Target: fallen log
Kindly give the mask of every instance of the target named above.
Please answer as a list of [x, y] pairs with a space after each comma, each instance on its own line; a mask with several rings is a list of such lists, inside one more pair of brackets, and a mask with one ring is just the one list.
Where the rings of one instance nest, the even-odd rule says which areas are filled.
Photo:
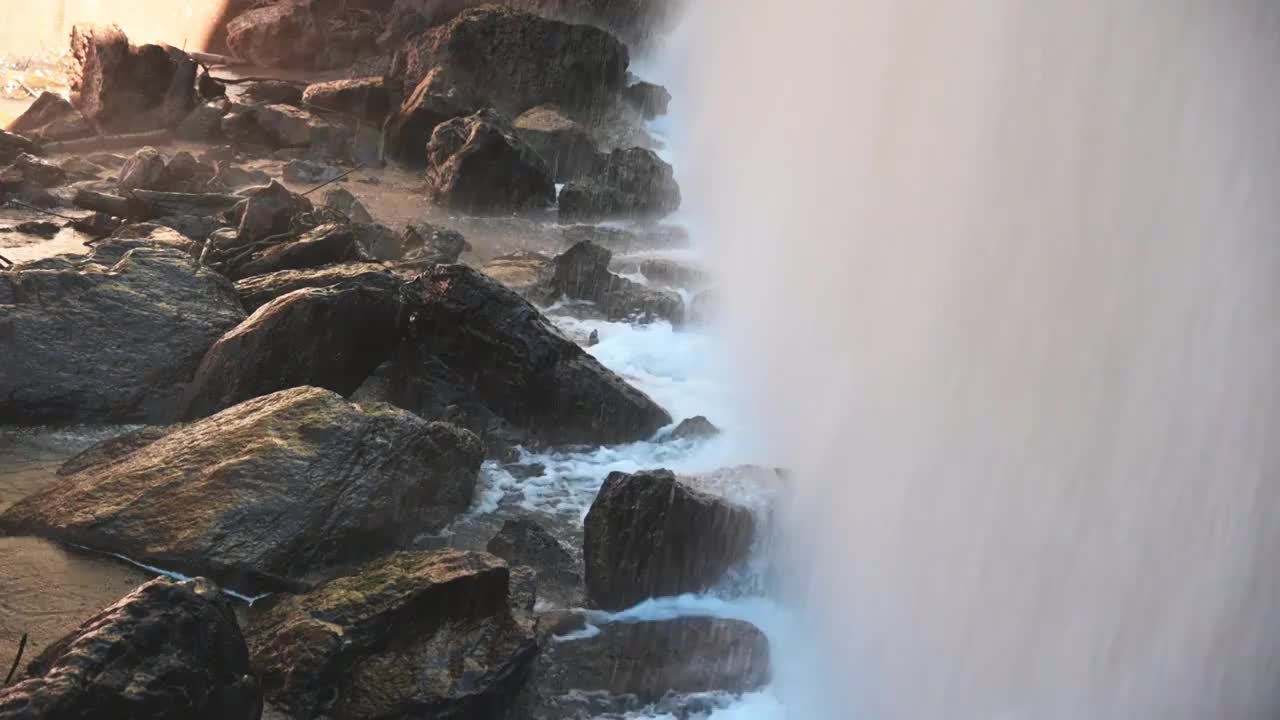
[[133, 147], [168, 145], [174, 141], [174, 135], [171, 130], [164, 129], [154, 131], [116, 135], [103, 135], [75, 140], [45, 143], [42, 150], [46, 154], [81, 153], [105, 151]]
[[132, 191], [128, 196], [119, 196], [88, 190], [79, 190], [72, 201], [77, 207], [107, 214], [136, 222], [144, 221], [158, 217], [181, 215], [208, 216], [228, 210], [245, 199], [239, 196], [210, 193], [184, 193], [138, 190]]
[[139, 204], [139, 201], [89, 190], [82, 189], [77, 192], [73, 199], [73, 204], [80, 208], [110, 215], [134, 221], [140, 221], [149, 219], [150, 208]]

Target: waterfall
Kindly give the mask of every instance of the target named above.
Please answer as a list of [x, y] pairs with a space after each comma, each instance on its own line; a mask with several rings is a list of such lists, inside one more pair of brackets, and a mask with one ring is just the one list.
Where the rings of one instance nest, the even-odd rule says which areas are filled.
[[690, 197], [724, 282], [725, 336], [761, 442], [794, 471], [794, 505], [783, 555], [794, 572], [785, 597], [821, 639], [799, 674], [819, 678], [827, 717], [994, 719], [1271, 718], [1280, 714], [1280, 259], [1280, 103], [1274, 78], [1280, 60], [1280, 6], [1265, 0], [936, 3], [923, 0], [812, 0], [804, 4], [757, 1], [693, 4], [689, 81], [697, 90], [688, 128]]

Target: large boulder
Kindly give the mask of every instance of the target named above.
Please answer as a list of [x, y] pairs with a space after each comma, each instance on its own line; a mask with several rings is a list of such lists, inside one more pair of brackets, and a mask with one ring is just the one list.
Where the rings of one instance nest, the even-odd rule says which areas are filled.
[[421, 717], [484, 720], [506, 717], [538, 651], [529, 608], [516, 601], [507, 566], [492, 555], [451, 551], [400, 553], [362, 568], [355, 574], [328, 582], [307, 595], [286, 598], [265, 610], [253, 610], [247, 632], [254, 670], [261, 677], [268, 700], [298, 719], [333, 717], [355, 720]]
[[242, 257], [224, 269], [225, 274], [234, 280], [286, 270], [301, 270], [362, 260], [356, 226], [349, 224], [325, 224], [308, 231], [294, 240], [272, 244]]
[[513, 132], [504, 119], [495, 112], [487, 110], [464, 118], [456, 118], [436, 126], [427, 149], [427, 192], [434, 201], [443, 206], [466, 212], [492, 212], [507, 213], [531, 208], [548, 207], [555, 202], [555, 181], [543, 159]]
[[390, 94], [382, 77], [362, 77], [316, 83], [307, 87], [301, 100], [308, 106], [341, 113], [351, 117], [379, 123], [385, 119], [391, 108]]
[[634, 218], [649, 219], [663, 217], [679, 208], [681, 201], [680, 189], [674, 178], [673, 168], [650, 149], [631, 148], [610, 153], [599, 171], [591, 177], [569, 183], [559, 194], [559, 211], [562, 222], [578, 222], [595, 221], [613, 218]]
[[0, 514], [0, 533], [33, 535], [117, 553], [145, 563], [191, 575], [205, 575], [244, 592], [298, 588], [339, 563], [363, 560], [402, 548], [420, 534], [438, 530], [471, 503], [482, 453], [478, 440], [468, 432], [382, 405], [360, 406], [319, 388], [298, 388], [251, 400], [175, 431], [120, 458], [62, 478]]
[[18, 133], [38, 138], [43, 141], [60, 141], [87, 137], [94, 134], [94, 130], [80, 111], [61, 95], [45, 90], [37, 98], [21, 115], [10, 123], [7, 129], [11, 132]]
[[640, 262], [640, 271], [649, 282], [672, 288], [681, 288], [695, 290], [704, 289], [712, 283], [711, 273], [707, 269], [691, 264], [666, 258], [651, 258]]
[[431, 408], [445, 397], [467, 398], [520, 431], [526, 441], [540, 445], [613, 444], [646, 439], [672, 421], [667, 412], [560, 333], [537, 309], [511, 290], [466, 265], [438, 265], [405, 286], [403, 294], [407, 336], [387, 367], [380, 368], [378, 393], [373, 396], [431, 416], [440, 416]]
[[543, 254], [529, 251], [522, 251], [496, 257], [480, 268], [482, 272], [531, 302], [544, 303], [548, 301], [552, 292], [550, 288], [555, 269], [554, 258]]
[[437, 264], [456, 263], [464, 252], [471, 250], [471, 246], [460, 232], [449, 228], [429, 223], [416, 223], [407, 226], [403, 234], [403, 245], [406, 250], [404, 258], [407, 262], [414, 264], [428, 263]]
[[138, 246], [116, 257], [117, 241], [106, 241], [86, 259], [59, 258], [44, 268], [0, 273], [0, 424], [29, 424], [72, 422], [167, 422], [175, 416], [182, 390], [207, 350], [223, 334], [245, 318], [234, 289], [224, 277], [199, 267], [191, 257], [176, 249]]
[[553, 294], [558, 294], [571, 299], [586, 300], [594, 303], [594, 308], [611, 320], [637, 320], [642, 322], [660, 319], [679, 325], [684, 320], [684, 302], [678, 294], [670, 291], [652, 289], [609, 271], [612, 254], [609, 250], [584, 240], [555, 258], [555, 267], [550, 286]]
[[662, 470], [632, 474], [616, 472], [609, 474], [585, 519], [584, 530], [585, 578], [588, 602], [603, 609], [625, 609], [649, 598], [701, 592], [711, 589], [730, 568], [746, 559], [754, 540], [756, 524], [752, 511], [681, 483], [671, 471]]
[[480, 104], [475, 107], [493, 107], [511, 118], [536, 105], [556, 104], [571, 112], [587, 111], [612, 102], [625, 85], [629, 56], [626, 46], [606, 31], [587, 25], [571, 24], [504, 7], [489, 5], [465, 11], [442, 26], [410, 38], [394, 58], [389, 77], [407, 95], [436, 68], [446, 73], [455, 88], [465, 88]]
[[583, 632], [544, 643], [535, 665], [530, 716], [534, 720], [635, 712], [668, 696], [718, 692], [739, 693], [761, 689], [769, 680], [770, 647], [767, 639], [761, 631], [747, 622], [706, 617], [683, 617], [667, 620], [635, 622], [618, 621], [600, 625], [596, 632]]
[[379, 264], [371, 263], [349, 263], [301, 270], [285, 270], [246, 278], [235, 283], [236, 290], [245, 309], [251, 313], [275, 299], [300, 289], [328, 287], [342, 283], [352, 282], [390, 292], [397, 291], [401, 281]]
[[71, 47], [73, 62], [71, 77], [72, 102], [90, 122], [107, 132], [127, 133], [177, 126], [197, 105], [195, 61], [174, 47], [155, 45], [133, 46], [118, 27], [77, 26], [72, 30]]
[[605, 157], [598, 149], [590, 134], [582, 125], [553, 106], [539, 106], [523, 113], [512, 123], [516, 134], [533, 148], [546, 162], [557, 182], [565, 182], [581, 177], [594, 175], [603, 164]]
[[219, 589], [200, 579], [179, 583], [159, 578], [144, 585], [83, 623], [76, 631], [45, 649], [11, 687], [0, 689], [0, 718], [11, 720], [70, 718], [128, 718], [142, 720], [185, 718], [192, 720], [257, 720], [263, 707], [258, 681], [251, 676], [247, 649], [234, 613]]
[[349, 396], [383, 360], [398, 338], [399, 326], [396, 286], [389, 288], [378, 279], [368, 285], [357, 279], [330, 286], [300, 289], [273, 300], [218, 340], [204, 357], [185, 395], [184, 414], [187, 418], [203, 417], [246, 400], [284, 389], [308, 385], [325, 388]]
[[134, 153], [120, 170], [119, 177], [119, 187], [124, 190], [161, 190], [166, 188], [168, 178], [166, 159], [158, 150], [152, 147], [144, 147]]
[[385, 155], [413, 167], [425, 166], [427, 159], [427, 146], [437, 126], [451, 119], [472, 114], [476, 109], [476, 102], [451, 84], [445, 70], [437, 69], [429, 73], [401, 102], [397, 111], [388, 118], [384, 125], [382, 141]]
[[21, 154], [16, 157], [8, 167], [0, 171], [0, 191], [19, 191], [25, 188], [53, 188], [65, 184], [68, 179], [68, 173], [60, 167], [48, 161], [30, 154]]
[[667, 114], [672, 97], [669, 91], [662, 86], [647, 82], [638, 82], [627, 87], [622, 93], [623, 100], [640, 112], [644, 118], [651, 119]]
[[254, 65], [273, 68], [295, 68], [320, 70], [345, 67], [361, 57], [374, 51], [379, 30], [358, 7], [347, 8], [347, 3], [339, 3], [328, 0], [280, 0], [247, 11], [231, 19], [226, 25], [226, 44], [233, 55]]
[[572, 553], [546, 529], [530, 518], [507, 519], [500, 530], [486, 545], [487, 551], [515, 566], [524, 566], [534, 569], [537, 581], [539, 596], [552, 602], [564, 606], [580, 606], [582, 577]]
[[30, 140], [16, 133], [0, 130], [0, 164], [7, 165], [23, 154], [33, 154], [39, 151], [36, 144]]

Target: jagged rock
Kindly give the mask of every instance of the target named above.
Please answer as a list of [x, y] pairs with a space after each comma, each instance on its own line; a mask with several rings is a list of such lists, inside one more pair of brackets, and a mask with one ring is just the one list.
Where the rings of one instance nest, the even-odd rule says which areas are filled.
[[158, 150], [152, 147], [144, 147], [136, 152], [124, 165], [120, 172], [119, 186], [125, 190], [135, 190], [139, 189], [154, 190], [164, 189], [167, 179], [165, 158]]
[[373, 219], [365, 207], [348, 189], [336, 187], [326, 191], [323, 197], [323, 206], [338, 211], [347, 217], [351, 222], [360, 223], [372, 223]]
[[422, 717], [480, 720], [507, 717], [538, 650], [532, 620], [506, 564], [487, 554], [444, 551], [433, 553], [405, 552], [371, 564], [352, 575], [331, 581], [306, 595], [285, 598], [267, 609], [253, 611], [247, 632], [253, 667], [261, 678], [268, 699], [296, 718], [338, 717], [353, 720]]
[[632, 474], [611, 472], [594, 501], [584, 523], [584, 546], [585, 578], [588, 601], [597, 607], [616, 610], [629, 607], [650, 598], [706, 591], [715, 585], [729, 568], [747, 558], [755, 535], [755, 520], [751, 511], [682, 484], [671, 471], [662, 470]]
[[279, 104], [256, 106], [251, 113], [255, 123], [277, 147], [289, 148], [304, 147], [324, 142], [328, 135], [333, 132], [333, 127], [327, 122], [303, 110], [289, 105]]
[[23, 153], [17, 156], [7, 168], [0, 172], [0, 190], [15, 191], [25, 187], [42, 188], [51, 188], [61, 186], [67, 182], [67, 173], [59, 166], [30, 154]]
[[673, 260], [661, 258], [643, 260], [640, 265], [640, 270], [647, 280], [669, 287], [678, 288], [697, 289], [706, 287], [711, 281], [711, 275], [707, 270], [688, 264]]
[[196, 105], [196, 66], [193, 60], [180, 50], [168, 46], [150, 45], [132, 46], [120, 28], [78, 25], [72, 29], [71, 48], [74, 65], [71, 75], [72, 102], [89, 121], [105, 131], [117, 133], [137, 132], [176, 126]]
[[356, 232], [351, 224], [325, 224], [308, 231], [293, 241], [273, 244], [225, 269], [224, 273], [233, 280], [285, 270], [299, 270], [362, 260]]
[[539, 595], [560, 605], [569, 606], [580, 604], [582, 592], [581, 588], [582, 578], [571, 553], [545, 529], [530, 519], [520, 518], [505, 521], [500, 531], [487, 544], [487, 551], [515, 566], [527, 566], [535, 571], [538, 584]]
[[647, 82], [639, 82], [629, 86], [622, 91], [622, 99], [640, 112], [644, 118], [651, 119], [667, 114], [672, 97], [669, 91], [662, 86]]
[[230, 161], [223, 160], [217, 162], [217, 171], [212, 181], [230, 189], [238, 189], [253, 186], [268, 185], [271, 181], [271, 177], [266, 172], [259, 170], [248, 170], [232, 165]]
[[511, 9], [491, 5], [467, 10], [440, 27], [409, 38], [397, 53], [389, 73], [390, 80], [406, 96], [434, 71], [447, 75], [447, 85], [464, 90], [473, 99], [471, 110], [491, 107], [511, 118], [532, 107], [553, 103], [572, 113], [590, 110], [611, 101], [624, 85], [629, 58], [626, 47], [609, 33], [593, 26], [570, 24]]
[[379, 123], [385, 119], [391, 110], [391, 98], [383, 77], [364, 77], [317, 83], [308, 86], [303, 95], [303, 102], [309, 106], [343, 113], [350, 116], [372, 122]]
[[746, 622], [705, 617], [684, 617], [669, 620], [637, 622], [613, 622], [601, 625], [597, 634], [577, 639], [545, 641], [534, 668], [532, 693], [535, 698], [527, 716], [532, 720], [571, 717], [594, 717], [612, 713], [634, 712], [663, 700], [666, 695], [720, 692], [740, 693], [758, 690], [769, 682], [770, 647], [763, 632]]
[[345, 171], [341, 168], [327, 163], [299, 159], [289, 161], [283, 168], [284, 179], [289, 182], [304, 184], [313, 184], [329, 182], [337, 179], [343, 175]]
[[693, 440], [710, 438], [720, 434], [720, 430], [704, 416], [697, 416], [683, 420], [671, 433], [669, 439], [676, 440], [693, 439]]
[[248, 188], [239, 192], [247, 198], [237, 205], [231, 213], [232, 220], [238, 227], [239, 239], [245, 243], [255, 242], [290, 231], [293, 219], [301, 213], [311, 212], [314, 208], [308, 199], [293, 193], [274, 180], [264, 186]]
[[681, 197], [671, 166], [662, 160], [651, 149], [632, 148], [610, 152], [602, 169], [590, 178], [570, 182], [559, 194], [560, 219], [564, 222], [580, 222], [622, 217], [653, 218], [664, 216], [679, 208]]
[[69, 140], [87, 137], [95, 133], [83, 115], [67, 99], [56, 93], [43, 91], [21, 116], [9, 123], [8, 130], [15, 133], [19, 133], [45, 141], [56, 141]]
[[404, 258], [407, 262], [416, 263], [447, 264], [458, 262], [460, 256], [471, 248], [463, 235], [455, 230], [428, 223], [420, 223], [407, 226], [403, 236], [403, 246], [406, 250]]
[[390, 293], [397, 292], [401, 284], [400, 280], [381, 265], [370, 263], [351, 263], [307, 270], [287, 270], [250, 277], [236, 283], [235, 287], [246, 310], [251, 313], [260, 307], [283, 295], [305, 288], [323, 288], [346, 282], [357, 282], [364, 286], [377, 288]]
[[683, 322], [684, 311], [683, 300], [678, 294], [669, 291], [653, 290], [609, 271], [612, 254], [609, 250], [589, 242], [580, 242], [555, 259], [555, 269], [551, 284], [552, 292], [569, 298], [592, 301], [605, 317], [612, 320], [633, 319], [644, 321], [663, 319], [677, 325]]
[[437, 126], [427, 147], [427, 192], [432, 199], [444, 206], [469, 212], [507, 212], [552, 205], [555, 198], [554, 180], [543, 160], [511, 131], [505, 120], [492, 111], [484, 111], [464, 118], [456, 118]]
[[112, 242], [102, 243], [97, 247], [94, 259], [98, 264], [115, 264], [130, 250], [141, 247], [166, 248], [177, 250], [193, 258], [198, 257], [200, 250], [200, 245], [187, 236], [172, 228], [154, 223], [137, 223], [121, 226], [110, 235]]
[[302, 105], [305, 88], [297, 83], [281, 80], [260, 80], [241, 84], [239, 97], [242, 102], [255, 105], [265, 105], [280, 104], [294, 106]]
[[578, 123], [567, 116], [554, 106], [540, 106], [522, 113], [512, 124], [518, 136], [531, 146], [547, 163], [556, 181], [561, 182], [595, 174], [603, 164], [604, 157], [587, 131]]
[[385, 406], [358, 406], [325, 389], [297, 388], [257, 398], [181, 428], [107, 465], [64, 477], [0, 513], [0, 529], [10, 534], [31, 534], [113, 552], [190, 575], [207, 575], [243, 592], [296, 588], [338, 563], [363, 560], [403, 547], [419, 534], [436, 530], [470, 505], [483, 450], [471, 433]]
[[246, 400], [293, 387], [314, 386], [349, 396], [384, 359], [398, 338], [398, 304], [394, 289], [381, 282], [364, 283], [355, 278], [329, 286], [300, 289], [272, 300], [217, 341], [203, 359], [185, 393], [184, 414], [187, 418], [204, 417]]
[[226, 24], [227, 45], [233, 55], [257, 66], [279, 68], [297, 68], [319, 70], [346, 67], [359, 58], [376, 50], [378, 26], [360, 22], [367, 17], [354, 7], [343, 13], [347, 3], [327, 2], [323, 0], [279, 0], [271, 4], [249, 10], [235, 17]]
[[0, 164], [10, 164], [22, 154], [34, 154], [39, 151], [37, 145], [21, 135], [5, 131], [0, 131]]
[[574, 444], [614, 444], [647, 438], [671, 421], [670, 416], [643, 393], [635, 389], [557, 331], [531, 304], [495, 281], [462, 264], [435, 266], [407, 285], [402, 294], [408, 337], [372, 379], [379, 382], [367, 389], [372, 399], [383, 399], [429, 417], [441, 417], [443, 406], [463, 405], [462, 412], [473, 417], [494, 416], [529, 442], [553, 445]]
[[547, 302], [551, 293], [551, 281], [554, 275], [555, 266], [554, 259], [541, 253], [523, 251], [496, 257], [480, 268], [483, 273], [532, 302], [539, 303]]
[[78, 156], [72, 156], [58, 163], [59, 167], [68, 173], [68, 178], [97, 179], [105, 169]]
[[449, 84], [444, 71], [433, 71], [414, 88], [413, 92], [404, 98], [397, 111], [385, 122], [383, 140], [386, 155], [414, 167], [426, 166], [427, 158], [427, 146], [437, 125], [454, 118], [472, 114], [474, 102]]
[[56, 236], [61, 230], [63, 226], [53, 222], [33, 221], [20, 223], [12, 227], [12, 231], [23, 234], [33, 235], [45, 239], [50, 239]]
[[250, 675], [248, 652], [234, 613], [218, 589], [202, 579], [180, 583], [159, 578], [145, 584], [85, 622], [80, 628], [40, 653], [14, 685], [0, 690], [0, 719], [19, 720], [34, 718], [187, 718], [194, 720], [258, 720], [262, 707], [260, 684]]
[[175, 130], [175, 134], [179, 139], [198, 142], [212, 142], [220, 138], [223, 119], [230, 110], [231, 104], [225, 97], [201, 104], [194, 109], [179, 124]]
[[197, 268], [190, 256], [171, 248], [134, 248], [109, 265], [98, 262], [112, 257], [114, 242], [105, 242], [86, 259], [69, 260], [61, 270], [0, 272], [0, 424], [34, 424], [58, 422], [166, 422], [174, 416], [179, 395], [205, 352], [222, 334], [245, 318], [232, 285], [218, 274]]

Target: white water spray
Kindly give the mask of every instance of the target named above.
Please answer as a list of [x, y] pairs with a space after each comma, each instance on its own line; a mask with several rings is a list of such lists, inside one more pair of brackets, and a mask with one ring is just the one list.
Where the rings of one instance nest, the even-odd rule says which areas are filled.
[[[741, 382], [754, 396], [762, 438], [796, 471], [798, 502], [788, 549], [802, 590], [790, 598], [818, 630], [823, 711], [831, 718], [1098, 720], [1280, 717], [1280, 269], [1280, 90], [1280, 6], [1266, 0], [1136, 0], [929, 2], [925, 0], [813, 0], [801, 4], [752, 1], [694, 9], [700, 52], [690, 193], [717, 248]], [[792, 718], [800, 692], [780, 681], [776, 690]]]

